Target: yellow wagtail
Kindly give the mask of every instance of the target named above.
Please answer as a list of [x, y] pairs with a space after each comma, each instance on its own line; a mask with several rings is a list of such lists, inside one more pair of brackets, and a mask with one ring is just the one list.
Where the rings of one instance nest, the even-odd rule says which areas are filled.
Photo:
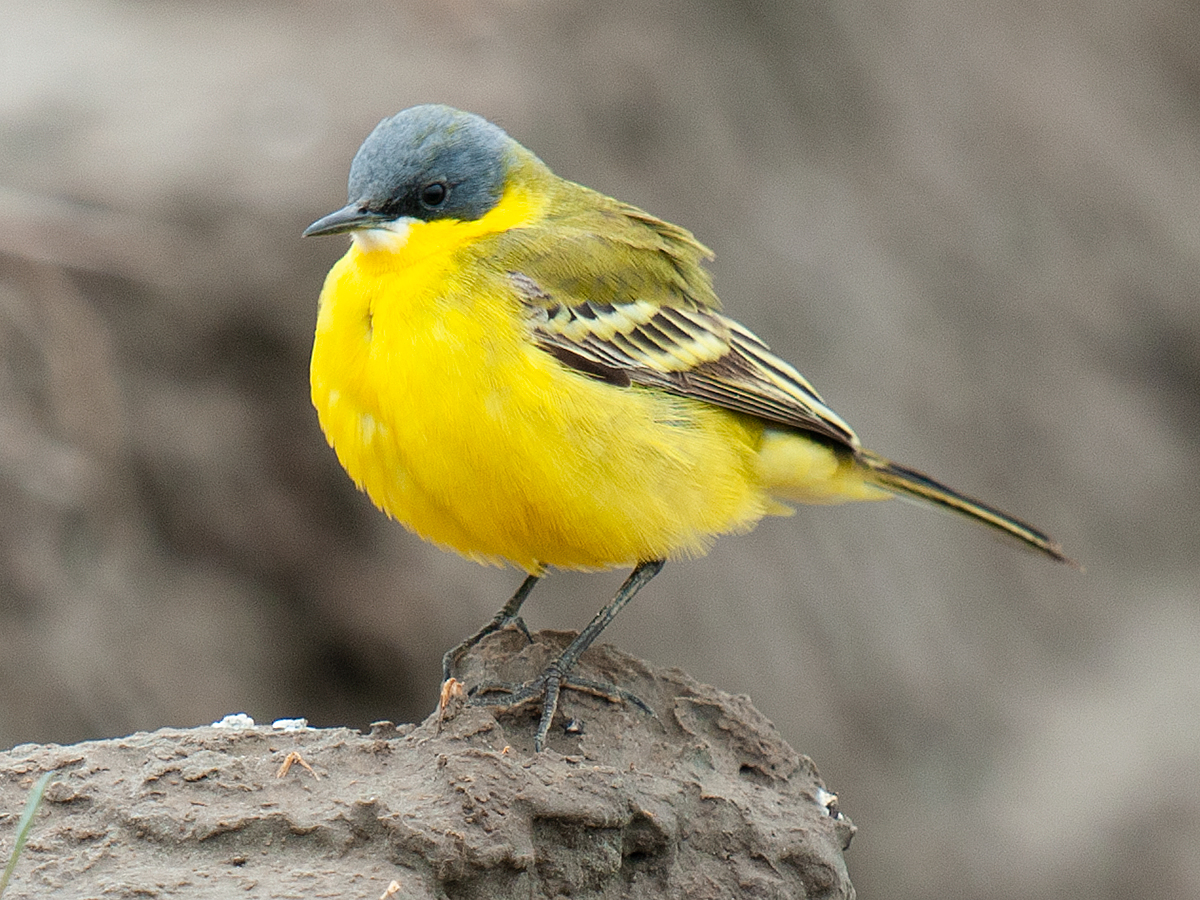
[[764, 515], [790, 513], [784, 502], [825, 503], [907, 496], [964, 514], [1065, 563], [1060, 545], [1034, 527], [863, 448], [855, 434], [803, 377], [750, 331], [722, 314], [703, 261], [712, 255], [689, 231], [555, 175], [536, 156], [485, 119], [444, 106], [424, 104], [381, 121], [359, 149], [350, 168], [348, 205], [310, 225], [305, 235], [351, 234], [351, 247], [325, 279], [311, 363], [311, 394], [326, 436], [348, 473], [381, 509], [427, 540], [482, 562], [514, 564], [530, 574], [493, 621], [445, 656], [446, 680], [461, 652], [493, 630], [520, 623], [519, 607], [547, 566], [580, 569], [633, 566], [616, 596], [537, 680], [506, 692], [505, 705], [544, 698], [535, 747], [542, 748], [564, 685], [630, 698], [625, 692], [569, 675], [580, 655], [666, 559], [700, 555], [718, 535], [751, 530]]

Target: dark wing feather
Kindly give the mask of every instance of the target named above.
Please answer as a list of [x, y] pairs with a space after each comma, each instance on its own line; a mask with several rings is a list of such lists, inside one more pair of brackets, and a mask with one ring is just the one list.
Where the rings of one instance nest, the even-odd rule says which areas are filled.
[[846, 423], [828, 408], [808, 382], [792, 367], [770, 353], [766, 345], [746, 329], [718, 313], [707, 310], [656, 309], [642, 302], [619, 304], [598, 309], [586, 301], [570, 306], [533, 307], [533, 336], [537, 344], [571, 367], [615, 384], [637, 384], [657, 388], [776, 423], [812, 432], [857, 449], [858, 439]]

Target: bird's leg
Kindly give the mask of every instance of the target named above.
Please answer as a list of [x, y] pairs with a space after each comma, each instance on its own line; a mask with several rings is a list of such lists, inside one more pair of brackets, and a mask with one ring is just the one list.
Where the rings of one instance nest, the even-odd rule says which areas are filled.
[[[646, 704], [634, 695], [612, 684], [574, 677], [570, 673], [582, 655], [620, 611], [664, 566], [663, 559], [639, 563], [625, 581], [611, 602], [601, 609], [589, 624], [565, 649], [558, 657], [551, 661], [538, 677], [524, 685], [488, 684], [481, 685], [471, 691], [477, 703], [513, 708], [538, 697], [543, 697], [541, 717], [534, 741], [535, 751], [540, 753], [544, 748], [549, 729], [556, 711], [562, 689], [571, 688], [599, 695], [613, 701], [622, 700], [634, 703], [645, 711], [653, 713]], [[493, 692], [504, 696], [490, 697], [484, 696]]]
[[516, 592], [496, 614], [490, 622], [485, 625], [477, 632], [443, 655], [443, 684], [451, 679], [454, 667], [463, 654], [476, 645], [484, 638], [493, 633], [509, 627], [516, 627], [532, 644], [532, 638], [519, 612], [524, 602], [535, 585], [545, 572], [543, 567], [538, 572], [528, 575]]

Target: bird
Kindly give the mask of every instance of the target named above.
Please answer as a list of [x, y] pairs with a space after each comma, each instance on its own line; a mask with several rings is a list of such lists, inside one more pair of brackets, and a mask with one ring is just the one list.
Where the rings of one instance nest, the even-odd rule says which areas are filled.
[[576, 662], [609, 622], [668, 561], [702, 556], [718, 536], [748, 532], [765, 516], [790, 514], [794, 503], [824, 504], [903, 497], [962, 514], [1052, 559], [1074, 565], [1058, 542], [1030, 524], [867, 449], [806, 379], [747, 328], [723, 314], [706, 263], [713, 255], [689, 230], [554, 174], [542, 160], [484, 117], [439, 104], [423, 104], [382, 120], [362, 143], [349, 167], [348, 204], [310, 224], [304, 236], [349, 234], [350, 248], [328, 273], [320, 294], [310, 370], [311, 396], [324, 434], [347, 473], [381, 510], [423, 539], [479, 562], [512, 566], [527, 573], [520, 587], [493, 619], [443, 658], [443, 682], [449, 684], [458, 658], [475, 643], [502, 628], [525, 628], [519, 611], [533, 587], [549, 569], [632, 570], [614, 597], [538, 677], [520, 686], [479, 685], [471, 695], [480, 701], [511, 706], [542, 701], [534, 748], [542, 752], [564, 687], [644, 704], [626, 690], [573, 674]]

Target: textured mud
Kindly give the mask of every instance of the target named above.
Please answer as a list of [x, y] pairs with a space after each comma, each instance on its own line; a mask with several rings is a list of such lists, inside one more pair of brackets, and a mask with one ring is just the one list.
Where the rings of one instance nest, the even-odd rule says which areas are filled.
[[[467, 705], [439, 726], [435, 715], [418, 726], [377, 723], [366, 734], [348, 729], [279, 730], [264, 726], [159, 731], [75, 745], [22, 745], [0, 757], [0, 848], [6, 856], [29, 786], [46, 769], [56, 771], [6, 898], [394, 897], [399, 898], [749, 898], [853, 897], [842, 854], [855, 830], [829, 798], [811, 761], [791, 749], [748, 701], [697, 683], [677, 670], [658, 670], [605, 646], [586, 655], [582, 675], [619, 682], [646, 701], [657, 715], [581, 693], [566, 694], [546, 753], [532, 753], [533, 707], [502, 714]], [[569, 635], [545, 632], [528, 648], [516, 633], [492, 637], [461, 666], [464, 680], [527, 678]]]

